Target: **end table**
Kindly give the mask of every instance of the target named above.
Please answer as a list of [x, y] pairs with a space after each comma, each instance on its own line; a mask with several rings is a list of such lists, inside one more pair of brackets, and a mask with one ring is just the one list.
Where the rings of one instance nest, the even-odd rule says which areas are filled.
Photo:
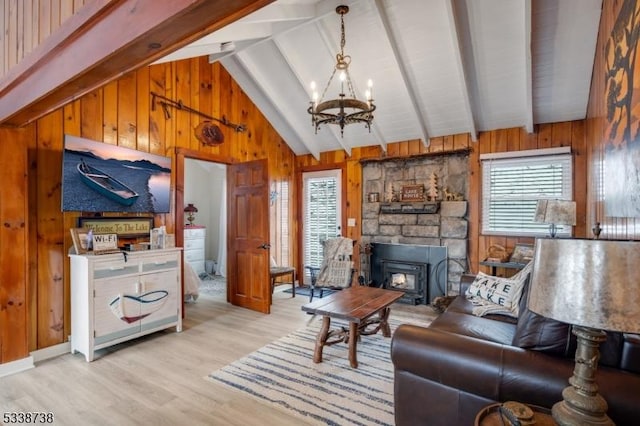
[[[474, 425], [477, 426], [502, 426], [511, 424], [508, 419], [501, 411], [502, 403], [495, 403], [485, 407], [477, 414]], [[550, 409], [527, 404], [526, 407], [530, 408], [533, 414], [533, 418], [527, 421], [520, 422], [523, 425], [548, 426], [557, 426], [557, 424], [552, 417]], [[512, 401], [503, 404], [514, 404]]]

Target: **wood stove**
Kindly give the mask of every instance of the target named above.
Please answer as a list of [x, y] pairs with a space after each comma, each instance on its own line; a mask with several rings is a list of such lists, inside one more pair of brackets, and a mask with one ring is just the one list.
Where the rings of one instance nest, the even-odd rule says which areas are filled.
[[413, 262], [390, 260], [382, 260], [383, 268], [383, 273], [382, 284], [383, 288], [391, 290], [402, 291], [404, 294], [402, 301], [409, 302], [415, 304], [425, 304], [427, 295], [426, 286], [428, 275], [428, 264], [421, 262]]
[[404, 244], [372, 243], [370, 268], [371, 285], [397, 291], [402, 291], [404, 295], [400, 302], [416, 304], [429, 304], [435, 297], [444, 295], [447, 281], [447, 247]]

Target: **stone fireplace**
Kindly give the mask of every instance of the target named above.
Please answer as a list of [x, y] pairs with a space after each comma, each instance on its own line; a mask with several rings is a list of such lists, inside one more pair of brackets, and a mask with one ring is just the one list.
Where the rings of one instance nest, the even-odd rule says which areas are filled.
[[[468, 150], [458, 152], [431, 154], [399, 159], [363, 160], [363, 182], [362, 245], [371, 244], [371, 256], [365, 256], [364, 279], [374, 285], [406, 292], [403, 300], [413, 303], [429, 303], [438, 295], [458, 294], [461, 274], [468, 269], [468, 234], [467, 205], [469, 172], [468, 161]], [[398, 196], [404, 187], [414, 190], [424, 186], [426, 195], [422, 199], [415, 197], [405, 200]], [[429, 199], [434, 187], [438, 190], [435, 199]], [[444, 199], [445, 192], [457, 201]]]

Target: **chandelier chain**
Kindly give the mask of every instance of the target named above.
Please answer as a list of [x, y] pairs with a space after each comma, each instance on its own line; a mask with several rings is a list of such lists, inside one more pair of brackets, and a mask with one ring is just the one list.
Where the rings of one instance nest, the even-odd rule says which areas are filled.
[[345, 14], [341, 13], [341, 58], [345, 57], [344, 56], [344, 48], [346, 43], [345, 30], [344, 19], [344, 15]]
[[329, 89], [331, 83], [334, 77], [337, 70], [338, 69], [334, 67], [333, 71], [325, 87], [319, 100], [319, 102], [322, 102], [328, 89]]

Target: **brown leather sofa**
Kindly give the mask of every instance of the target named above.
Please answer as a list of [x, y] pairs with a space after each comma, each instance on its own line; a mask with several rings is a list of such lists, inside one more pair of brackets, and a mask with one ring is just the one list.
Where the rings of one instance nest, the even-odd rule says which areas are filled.
[[[569, 326], [540, 316], [526, 309], [528, 285], [520, 302], [520, 314], [517, 320], [501, 315], [478, 317], [471, 313], [472, 306], [463, 295], [456, 297], [449, 307], [428, 328], [404, 324], [395, 331], [392, 339], [391, 356], [394, 366], [395, 426], [416, 425], [473, 425], [477, 413], [488, 404], [512, 400], [549, 408], [562, 398], [561, 392], [567, 385], [574, 368], [575, 338], [571, 335]], [[608, 333], [607, 341], [601, 345], [601, 357], [596, 377], [600, 392], [609, 404], [608, 414], [617, 425], [636, 425], [640, 418], [640, 340], [639, 336]], [[469, 275], [463, 277], [462, 295], [474, 277]]]

